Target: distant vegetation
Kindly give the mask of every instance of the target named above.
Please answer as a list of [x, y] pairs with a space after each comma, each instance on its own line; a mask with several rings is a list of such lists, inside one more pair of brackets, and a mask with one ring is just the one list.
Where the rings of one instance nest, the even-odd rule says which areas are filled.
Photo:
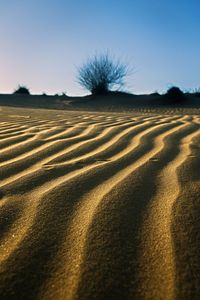
[[18, 87], [14, 92], [14, 94], [24, 94], [29, 95], [30, 93], [29, 89], [25, 86], [19, 85]]
[[[159, 93], [156, 89], [153, 93], [145, 94], [133, 94], [125, 92], [121, 88], [124, 86], [126, 77], [130, 74], [130, 69], [128, 65], [123, 63], [118, 59], [105, 53], [105, 54], [94, 55], [87, 60], [78, 70], [78, 74], [77, 79], [81, 86], [89, 91], [91, 95], [72, 97], [67, 95], [66, 92], [47, 95], [44, 91], [41, 95], [32, 95], [32, 97], [13, 97], [16, 102], [24, 101], [27, 106], [27, 98], [30, 105], [35, 104], [42, 107], [59, 107], [63, 108], [77, 106], [80, 104], [86, 105], [87, 102], [91, 100], [95, 102], [101, 101], [99, 105], [106, 105], [121, 106], [133, 107], [152, 106], [175, 107], [182, 106], [200, 106], [200, 88], [186, 90], [182, 91], [179, 87], [175, 86], [170, 87], [165, 93]], [[14, 95], [31, 95], [29, 88], [25, 85], [19, 85], [13, 92]], [[98, 97], [99, 95], [106, 97]], [[5, 97], [5, 95], [0, 95], [1, 96]]]
[[182, 101], [185, 100], [185, 95], [182, 90], [178, 87], [174, 87], [176, 86], [169, 88], [165, 95], [165, 97], [169, 102], [173, 103], [177, 103]]
[[98, 56], [97, 55], [87, 60], [83, 66], [79, 68], [78, 81], [82, 87], [88, 90], [94, 95], [98, 95], [98, 94], [102, 95], [107, 93], [115, 87], [121, 88], [124, 84], [124, 80], [127, 74], [128, 70], [127, 66], [119, 61], [111, 57], [107, 54], [102, 54]]

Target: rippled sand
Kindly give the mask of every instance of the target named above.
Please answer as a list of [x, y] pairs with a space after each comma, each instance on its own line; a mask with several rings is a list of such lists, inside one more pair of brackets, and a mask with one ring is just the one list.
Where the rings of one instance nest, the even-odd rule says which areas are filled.
[[156, 299], [200, 299], [200, 116], [197, 109], [196, 114], [160, 112], [142, 111], [125, 114], [119, 113], [60, 111], [1, 107], [0, 113], [0, 295], [2, 300], [11, 299], [64, 299]]

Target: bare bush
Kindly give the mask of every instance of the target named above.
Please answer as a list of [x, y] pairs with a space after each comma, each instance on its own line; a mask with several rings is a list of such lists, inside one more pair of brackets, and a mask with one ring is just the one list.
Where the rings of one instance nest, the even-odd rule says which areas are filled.
[[127, 75], [128, 69], [126, 65], [122, 63], [118, 60], [115, 60], [107, 54], [103, 54], [101, 55], [96, 55], [93, 57], [88, 59], [84, 65], [79, 69], [78, 81], [82, 87], [88, 90], [93, 94], [105, 94], [109, 91], [116, 87], [121, 88], [124, 84], [124, 79]]

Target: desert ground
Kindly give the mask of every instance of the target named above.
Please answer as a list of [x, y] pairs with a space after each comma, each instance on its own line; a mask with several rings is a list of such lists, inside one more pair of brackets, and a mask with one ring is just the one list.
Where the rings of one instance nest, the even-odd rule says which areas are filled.
[[35, 299], [44, 300], [143, 299], [147, 300], [200, 299], [200, 145], [200, 110], [143, 110], [126, 113], [71, 111], [17, 108], [1, 106], [0, 112], [0, 296], [2, 300], [12, 299], [24, 300]]

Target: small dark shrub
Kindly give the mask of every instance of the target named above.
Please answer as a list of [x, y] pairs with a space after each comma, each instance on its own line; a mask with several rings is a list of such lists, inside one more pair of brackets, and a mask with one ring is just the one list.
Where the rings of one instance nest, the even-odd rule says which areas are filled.
[[19, 84], [18, 88], [14, 91], [14, 94], [24, 94], [29, 95], [30, 93], [29, 89], [25, 86], [20, 86]]
[[124, 83], [124, 78], [126, 77], [128, 70], [127, 66], [123, 64], [118, 60], [115, 60], [107, 54], [103, 54], [98, 56], [96, 55], [88, 60], [79, 70], [78, 81], [82, 87], [88, 90], [93, 94], [105, 94], [111, 90], [115, 86], [121, 87]]
[[185, 100], [185, 95], [181, 90], [180, 88], [176, 87], [171, 87], [171, 89], [170, 87], [165, 95], [165, 97], [170, 103], [174, 103], [183, 102], [181, 101]]

